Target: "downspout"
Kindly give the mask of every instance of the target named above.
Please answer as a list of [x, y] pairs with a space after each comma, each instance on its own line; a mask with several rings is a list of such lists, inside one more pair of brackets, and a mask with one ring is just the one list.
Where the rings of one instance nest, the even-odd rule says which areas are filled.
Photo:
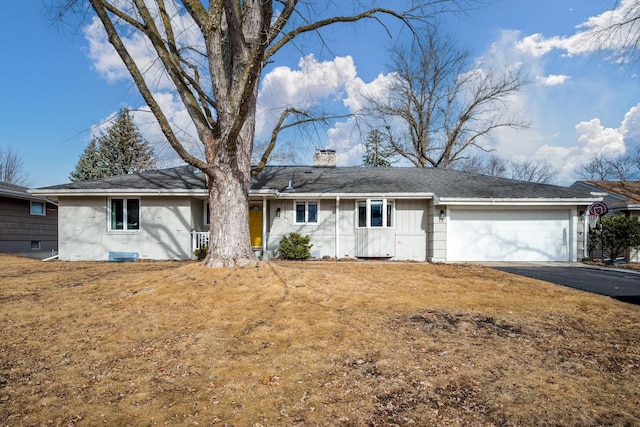
[[336, 200], [335, 219], [335, 258], [338, 259], [340, 258], [339, 233], [339, 228], [340, 206], [340, 196], [336, 196]]
[[267, 201], [266, 197], [263, 197], [262, 216], [262, 249], [261, 251], [263, 260], [267, 249], [267, 243], [266, 239], [267, 235]]

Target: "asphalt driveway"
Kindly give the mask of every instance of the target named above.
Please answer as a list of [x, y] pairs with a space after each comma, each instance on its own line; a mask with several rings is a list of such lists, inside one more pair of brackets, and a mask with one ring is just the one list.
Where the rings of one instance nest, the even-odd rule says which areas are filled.
[[548, 265], [542, 264], [530, 265], [518, 264], [510, 265], [488, 265], [498, 270], [533, 278], [594, 293], [612, 297], [619, 300], [635, 304], [640, 304], [640, 273], [621, 269], [609, 268], [597, 268], [586, 266], [582, 264], [566, 265]]

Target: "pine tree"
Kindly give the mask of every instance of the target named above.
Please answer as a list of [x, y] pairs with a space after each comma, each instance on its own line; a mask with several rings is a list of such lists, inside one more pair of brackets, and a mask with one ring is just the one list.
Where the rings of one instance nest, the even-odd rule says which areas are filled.
[[70, 181], [74, 182], [90, 180], [100, 178], [105, 176], [104, 171], [101, 170], [101, 165], [99, 159], [99, 155], [96, 140], [94, 137], [85, 149], [79, 159], [74, 171], [70, 175]]
[[70, 179], [74, 182], [120, 175], [135, 173], [154, 168], [156, 164], [156, 160], [152, 146], [142, 136], [135, 125], [129, 110], [123, 109], [117, 115], [112, 125], [98, 136], [93, 138], [80, 157], [75, 169], [70, 175]]
[[365, 167], [390, 167], [392, 163], [390, 159], [394, 156], [394, 151], [385, 144], [384, 141], [383, 136], [379, 129], [372, 129], [365, 144], [365, 154], [363, 157], [363, 163]]

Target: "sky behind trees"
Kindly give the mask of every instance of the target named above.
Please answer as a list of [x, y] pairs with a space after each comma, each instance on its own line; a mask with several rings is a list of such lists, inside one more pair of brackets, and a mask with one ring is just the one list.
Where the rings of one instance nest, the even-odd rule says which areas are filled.
[[[441, 16], [441, 28], [455, 35], [461, 48], [470, 49], [476, 61], [524, 69], [531, 77], [532, 83], [512, 100], [512, 104], [533, 126], [527, 130], [503, 130], [488, 142], [500, 156], [511, 158], [537, 158], [548, 161], [561, 171], [556, 183], [569, 184], [576, 179], [574, 169], [598, 154], [619, 155], [640, 145], [640, 87], [637, 74], [640, 67], [620, 66], [605, 54], [595, 55], [581, 38], [589, 28], [583, 24], [601, 17], [616, 4], [612, 1], [496, 0], [491, 4], [465, 14]], [[154, 123], [126, 72], [108, 44], [98, 22], [87, 16], [83, 22], [68, 20], [62, 25], [51, 22], [41, 1], [0, 3], [0, 46], [5, 62], [0, 72], [4, 86], [0, 104], [0, 147], [13, 146], [23, 157], [35, 187], [64, 183], [93, 134], [122, 108], [134, 109], [136, 124], [167, 166], [179, 163]], [[260, 142], [268, 137], [282, 107], [291, 103], [341, 114], [359, 110], [366, 101], [362, 93], [375, 94], [389, 78], [387, 48], [407, 34], [391, 26], [390, 35], [372, 22], [335, 27], [323, 34], [331, 49], [309, 39], [303, 44], [283, 52], [266, 68], [260, 90], [256, 141]], [[339, 165], [361, 165], [364, 149], [354, 120], [340, 119], [327, 129], [284, 134], [280, 142], [294, 146], [298, 163], [309, 164], [315, 147], [336, 148]], [[156, 91], [162, 92], [164, 108], [183, 131], [183, 139], [193, 139], [193, 151], [198, 151], [197, 138], [182, 107], [159, 75]]]

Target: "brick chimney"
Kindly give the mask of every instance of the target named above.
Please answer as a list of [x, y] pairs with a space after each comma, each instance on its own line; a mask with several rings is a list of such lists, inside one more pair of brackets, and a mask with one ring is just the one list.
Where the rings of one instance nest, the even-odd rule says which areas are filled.
[[336, 151], [332, 149], [317, 149], [313, 157], [313, 167], [336, 167]]

